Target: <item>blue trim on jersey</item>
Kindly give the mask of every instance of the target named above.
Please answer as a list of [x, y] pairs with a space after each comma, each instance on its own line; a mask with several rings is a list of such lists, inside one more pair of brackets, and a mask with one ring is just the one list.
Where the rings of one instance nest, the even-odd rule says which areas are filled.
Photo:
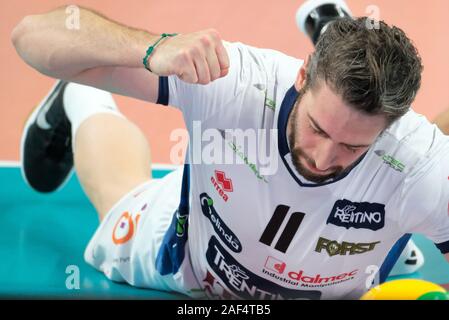
[[436, 244], [435, 242], [436, 247], [440, 250], [442, 254], [446, 254], [449, 253], [449, 241], [447, 241], [445, 242]]
[[157, 104], [168, 105], [169, 101], [169, 92], [168, 77], [159, 77], [158, 97]]
[[183, 177], [182, 181], [181, 196], [180, 202], [179, 209], [182, 214], [187, 215], [189, 214], [190, 205], [189, 201], [190, 189], [190, 169], [189, 164], [185, 163], [184, 166]]
[[185, 248], [188, 238], [188, 219], [190, 206], [189, 203], [190, 181], [190, 169], [188, 164], [185, 164], [183, 173], [180, 204], [173, 216], [172, 221], [164, 236], [164, 238], [159, 249], [156, 260], [156, 269], [161, 275], [176, 274], [178, 271], [185, 257]]
[[288, 119], [296, 101], [299, 95], [294, 86], [292, 86], [287, 92], [282, 102], [281, 107], [278, 118], [278, 146], [280, 155], [282, 159], [290, 152], [287, 141], [287, 136], [286, 131], [287, 127]]
[[384, 261], [379, 271], [379, 278], [380, 284], [386, 281], [387, 278], [400, 256], [405, 247], [410, 239], [412, 235], [413, 234], [406, 234], [400, 238], [395, 244], [390, 251]]
[[299, 95], [294, 86], [292, 86], [287, 92], [283, 100], [279, 114], [278, 119], [278, 145], [279, 153], [284, 164], [287, 169], [291, 175], [300, 186], [305, 187], [318, 187], [333, 183], [338, 181], [344, 178], [363, 160], [367, 153], [366, 152], [346, 171], [341, 175], [335, 178], [323, 183], [305, 183], [300, 180], [293, 172], [294, 168], [291, 168], [285, 159], [285, 156], [290, 153], [290, 151], [287, 140], [287, 125], [290, 114], [292, 110]]

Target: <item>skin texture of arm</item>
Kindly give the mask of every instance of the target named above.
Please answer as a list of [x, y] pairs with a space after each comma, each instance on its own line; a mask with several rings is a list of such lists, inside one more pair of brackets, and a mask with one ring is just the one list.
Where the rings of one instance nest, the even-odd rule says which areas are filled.
[[80, 28], [76, 30], [64, 27], [66, 17], [65, 8], [58, 8], [44, 14], [26, 16], [14, 29], [11, 35], [12, 42], [21, 58], [32, 67], [41, 73], [54, 78], [66, 80], [94, 86], [98, 88], [152, 102], [157, 99], [156, 95], [158, 86], [157, 76], [144, 69], [142, 63], [142, 58], [149, 44], [159, 37], [145, 31], [131, 28], [112, 21], [97, 13], [85, 8], [80, 8]]
[[111, 92], [151, 102], [157, 101], [159, 76], [177, 75], [181, 80], [191, 83], [206, 84], [226, 75], [229, 67], [228, 56], [218, 33], [211, 29], [164, 39], [151, 55], [149, 61], [150, 72], [144, 68], [142, 61], [148, 47], [156, 42], [161, 37], [146, 31], [123, 25], [87, 8], [80, 8], [80, 29], [73, 30], [65, 26], [66, 17], [65, 8], [58, 8], [44, 14], [27, 16], [15, 27], [11, 35], [11, 40], [21, 58], [29, 65], [41, 73], [51, 77], [93, 86]]

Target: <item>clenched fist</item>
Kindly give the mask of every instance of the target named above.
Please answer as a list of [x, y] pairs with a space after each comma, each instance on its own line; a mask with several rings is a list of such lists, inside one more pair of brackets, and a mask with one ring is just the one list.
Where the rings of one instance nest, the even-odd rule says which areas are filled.
[[188, 34], [182, 34], [166, 39], [159, 45], [158, 45], [149, 59], [149, 66], [153, 73], [162, 76], [176, 75], [182, 80], [189, 83], [198, 84], [207, 84], [217, 79], [227, 75], [229, 68], [229, 58], [219, 34], [216, 30], [211, 29]]

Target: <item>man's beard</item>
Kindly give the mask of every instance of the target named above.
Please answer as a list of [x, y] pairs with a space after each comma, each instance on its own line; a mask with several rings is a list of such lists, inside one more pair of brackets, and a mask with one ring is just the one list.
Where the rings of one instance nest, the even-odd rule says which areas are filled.
[[320, 175], [312, 172], [304, 166], [301, 162], [301, 157], [311, 168], [316, 168], [315, 162], [308, 156], [304, 152], [300, 147], [297, 147], [297, 143], [298, 135], [296, 128], [296, 124], [298, 120], [299, 103], [301, 99], [302, 94], [301, 92], [292, 111], [290, 116], [291, 118], [290, 125], [292, 126], [288, 138], [289, 145], [291, 149], [290, 151], [292, 162], [297, 172], [306, 179], [312, 182], [317, 183], [322, 183], [334, 178], [340, 175], [346, 171], [342, 166], [337, 166], [329, 168], [330, 173], [324, 175]]

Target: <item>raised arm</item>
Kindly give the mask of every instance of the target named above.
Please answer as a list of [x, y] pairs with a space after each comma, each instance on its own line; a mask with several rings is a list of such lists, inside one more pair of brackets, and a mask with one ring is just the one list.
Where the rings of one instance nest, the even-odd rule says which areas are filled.
[[80, 29], [67, 28], [65, 24], [67, 17], [64, 6], [44, 14], [27, 16], [16, 26], [11, 35], [12, 41], [18, 53], [26, 63], [38, 71], [51, 77], [90, 85], [101, 89], [151, 102], [156, 102], [158, 90], [158, 76], [176, 75], [186, 82], [204, 84], [226, 75], [229, 65], [228, 58], [218, 33], [212, 29], [165, 39], [150, 56], [149, 65], [153, 73], [144, 68], [142, 61], [148, 47], [156, 42], [160, 36], [146, 31], [129, 27], [113, 21], [94, 11], [80, 7]]

